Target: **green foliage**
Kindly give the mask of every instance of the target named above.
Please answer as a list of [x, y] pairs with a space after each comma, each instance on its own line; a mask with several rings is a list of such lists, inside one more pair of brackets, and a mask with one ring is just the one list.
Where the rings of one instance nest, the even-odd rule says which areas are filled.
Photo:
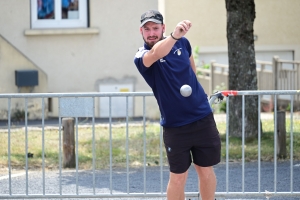
[[[20, 109], [16, 108], [12, 110], [12, 120], [19, 121], [24, 121], [25, 119], [25, 111], [22, 109]], [[29, 115], [29, 113], [27, 113], [27, 118]]]
[[220, 91], [226, 90], [227, 89], [224, 82], [223, 82], [219, 85], [217, 85], [213, 91], [213, 93]]
[[221, 112], [226, 113], [226, 101], [224, 100], [220, 103], [219, 110]]
[[200, 50], [199, 46], [195, 46], [193, 50], [193, 56], [195, 63], [196, 67], [198, 65], [199, 59], [199, 48]]
[[204, 64], [199, 67], [205, 69], [210, 69], [210, 65], [208, 64], [202, 63]]
[[291, 111], [291, 107], [290, 102], [286, 108], [286, 111], [290, 112]]
[[[199, 46], [195, 46], [193, 49], [193, 56], [196, 67], [197, 68], [206, 69], [210, 69], [210, 64], [209, 64], [202, 62], [202, 65], [199, 65], [199, 58], [200, 48]], [[202, 72], [198, 70], [197, 71], [197, 75], [202, 75]]]

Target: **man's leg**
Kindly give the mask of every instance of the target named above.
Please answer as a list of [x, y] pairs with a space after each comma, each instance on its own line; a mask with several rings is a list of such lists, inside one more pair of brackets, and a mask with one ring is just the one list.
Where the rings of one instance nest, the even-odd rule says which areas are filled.
[[199, 185], [201, 197], [202, 200], [214, 200], [215, 198], [214, 199], [216, 188], [216, 178], [213, 167], [201, 167], [197, 165], [194, 165], [198, 175], [199, 179]]
[[184, 191], [187, 178], [188, 175], [188, 171], [185, 172], [181, 174], [177, 174], [170, 172], [170, 177], [167, 189], [167, 199], [170, 200], [184, 200], [185, 198]]

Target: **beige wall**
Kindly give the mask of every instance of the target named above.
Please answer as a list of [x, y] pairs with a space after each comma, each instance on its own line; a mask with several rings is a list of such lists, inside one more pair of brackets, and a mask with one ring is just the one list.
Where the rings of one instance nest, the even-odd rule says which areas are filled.
[[273, 50], [278, 51], [283, 50], [287, 51], [291, 50], [294, 51], [294, 59], [300, 61], [300, 25], [299, 21], [300, 17], [300, 0], [287, 0], [283, 1], [279, 0], [260, 0], [256, 2], [256, 17], [254, 25], [254, 33], [258, 36], [258, 40], [255, 43], [256, 50]]
[[257, 0], [256, 3], [256, 18], [254, 26], [255, 34], [257, 34], [259, 38], [256, 45], [289, 45], [300, 44], [300, 25], [299, 21], [300, 17], [300, 0], [284, 0], [286, 1], [278, 0]]
[[225, 1], [215, 0], [195, 0], [191, 1], [171, 0], [164, 0], [166, 5], [164, 9], [165, 16], [166, 30], [166, 35], [170, 34], [173, 30], [177, 23], [182, 20], [189, 19], [192, 23], [192, 28], [188, 34], [186, 35], [189, 39], [193, 47], [197, 45], [204, 46], [227, 46], [226, 33], [226, 16]]
[[[18, 93], [18, 89], [22, 92], [30, 92], [31, 89], [35, 92], [41, 93], [43, 92], [47, 92], [47, 76], [45, 72], [41, 69], [32, 63], [30, 59], [20, 52], [15, 48], [7, 41], [0, 35], [0, 56], [1, 54], [0, 63], [0, 67], [1, 71], [0, 76], [0, 93]], [[38, 85], [33, 88], [23, 88], [18, 88], [15, 83], [15, 70], [38, 70]]]
[[[193, 27], [187, 36], [190, 40], [192, 47], [200, 46], [200, 51], [204, 53], [215, 52], [227, 52], [226, 23], [226, 12], [225, 1], [213, 0], [195, 0], [191, 1], [171, 0], [160, 0], [167, 5], [160, 7], [165, 14], [167, 30], [166, 31], [166, 35], [173, 31], [173, 29], [180, 20], [188, 19], [193, 23]], [[294, 51], [296, 60], [300, 60], [300, 25], [299, 21], [300, 17], [300, 0], [256, 0], [256, 18], [254, 24], [254, 34], [258, 36], [258, 39], [255, 43], [256, 50], [263, 51], [273, 51], [290, 50]]]

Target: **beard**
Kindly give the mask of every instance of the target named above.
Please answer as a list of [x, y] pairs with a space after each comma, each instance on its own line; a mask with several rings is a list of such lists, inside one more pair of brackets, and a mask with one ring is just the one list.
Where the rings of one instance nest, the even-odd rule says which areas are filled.
[[158, 42], [162, 40], [164, 37], [163, 38], [163, 33], [162, 33], [158, 41], [154, 41], [148, 42], [144, 37], [143, 35], [143, 38], [144, 42], [151, 48]]

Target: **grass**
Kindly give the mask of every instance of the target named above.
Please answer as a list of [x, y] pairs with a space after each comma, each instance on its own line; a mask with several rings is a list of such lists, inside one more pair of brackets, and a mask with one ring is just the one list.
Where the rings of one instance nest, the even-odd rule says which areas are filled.
[[[261, 161], [272, 161], [274, 158], [274, 124], [273, 120], [266, 120], [262, 122], [263, 133], [261, 135], [261, 147], [260, 151], [261, 155]], [[242, 160], [242, 139], [235, 137], [229, 137], [229, 160]], [[251, 161], [256, 160], [257, 162], [258, 156], [258, 138], [252, 138], [245, 141], [245, 161]], [[300, 160], [300, 120], [294, 120], [293, 125], [293, 160]], [[288, 118], [286, 121], [286, 143], [287, 157], [284, 159], [289, 160], [290, 158], [290, 139], [291, 134], [290, 121]], [[220, 128], [222, 145], [222, 159], [225, 159], [226, 153], [226, 136], [222, 131], [226, 129], [222, 127]], [[283, 158], [277, 158], [283, 160]]]
[[[111, 133], [108, 127], [98, 126], [95, 129], [95, 169], [100, 169], [109, 168], [111, 161], [113, 167], [124, 167], [127, 163], [131, 166], [143, 166], [144, 162], [149, 166], [160, 165], [160, 126], [157, 124], [147, 124], [145, 135], [143, 126], [129, 126], [128, 133], [128, 140], [126, 141], [126, 127], [118, 126], [112, 126]], [[78, 157], [79, 169], [91, 169], [93, 161], [93, 130], [89, 127], [78, 127]], [[25, 154], [26, 140], [25, 129], [11, 129], [10, 142], [10, 154], [11, 166], [16, 169], [24, 168], [26, 160]], [[55, 169], [59, 167], [59, 130], [50, 129], [44, 131], [44, 147], [45, 165], [46, 169]], [[28, 165], [29, 169], [41, 168], [43, 155], [42, 146], [43, 139], [41, 129], [28, 129], [27, 136], [27, 142], [28, 152], [32, 153], [33, 157], [28, 159]], [[262, 122], [263, 132], [261, 139], [261, 160], [270, 161], [274, 159], [274, 127], [272, 120], [267, 120]], [[4, 168], [8, 166], [8, 137], [7, 130], [0, 131], [0, 167]], [[229, 137], [229, 160], [239, 160], [242, 158], [242, 139], [234, 137]], [[245, 141], [245, 161], [258, 160], [258, 138]], [[293, 154], [295, 160], [300, 160], [300, 121], [294, 121], [293, 138], [293, 145], [294, 149]], [[222, 144], [222, 160], [226, 160], [226, 151], [225, 147], [226, 143], [226, 123], [218, 123], [218, 128], [220, 132]], [[287, 147], [287, 159], [289, 159], [290, 153], [290, 121], [287, 119], [286, 124], [287, 135], [286, 139]], [[163, 150], [163, 165], [167, 165], [167, 161], [165, 153], [164, 146], [162, 146]], [[144, 136], [146, 139], [146, 160], [144, 160]], [[129, 156], [127, 161], [126, 150], [126, 144], [128, 145]], [[111, 154], [112, 152], [112, 160], [110, 160], [110, 143], [112, 143]]]
[[[126, 128], [118, 126], [112, 128], [110, 136], [110, 131], [107, 127], [95, 127], [95, 165], [96, 169], [108, 168], [110, 164], [110, 137], [112, 138], [112, 162], [113, 166], [122, 166], [126, 165]], [[160, 131], [160, 127], [157, 123], [156, 125], [148, 125], [146, 128], [146, 134], [144, 137], [144, 131], [142, 126], [130, 126], [128, 130], [128, 150], [130, 155], [129, 160], [129, 164], [139, 166], [143, 165], [144, 161], [144, 143], [143, 138], [147, 136], [146, 144], [147, 165], [155, 165], [159, 163]], [[88, 169], [92, 168], [93, 154], [93, 132], [91, 128], [85, 128], [78, 128], [78, 158], [79, 168], [84, 169]], [[26, 158], [25, 154], [26, 140], [25, 130], [16, 130], [11, 131], [10, 142], [11, 165], [15, 168], [21, 168], [25, 166]], [[44, 135], [44, 142], [45, 162], [46, 168], [51, 169], [59, 167], [59, 130], [45, 130]], [[33, 153], [33, 158], [28, 158], [28, 164], [29, 168], [38, 168], [42, 166], [42, 158], [43, 154], [42, 147], [42, 130], [28, 130], [27, 136], [28, 144], [28, 152]], [[7, 132], [3, 131], [0, 134], [0, 168], [8, 166], [8, 136]], [[63, 136], [63, 131], [60, 132]]]

